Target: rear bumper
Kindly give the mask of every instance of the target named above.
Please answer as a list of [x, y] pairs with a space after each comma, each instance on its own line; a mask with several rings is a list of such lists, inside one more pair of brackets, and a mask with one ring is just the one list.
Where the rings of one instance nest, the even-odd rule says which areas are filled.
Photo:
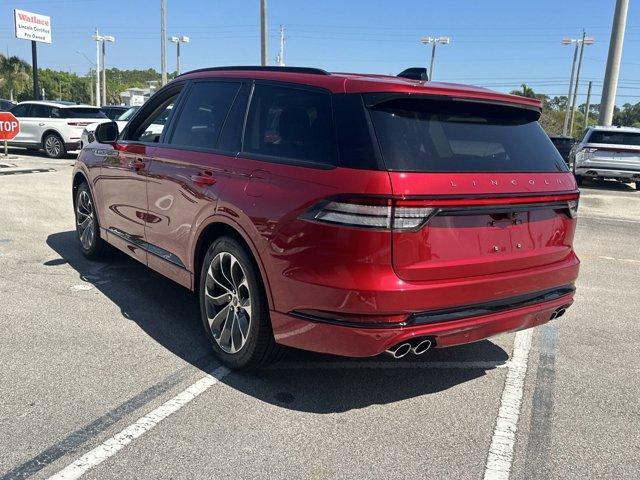
[[593, 166], [575, 166], [575, 174], [584, 177], [596, 177], [611, 178], [630, 181], [640, 181], [640, 170], [616, 169], [616, 168]]
[[365, 357], [378, 355], [394, 345], [414, 338], [427, 337], [435, 341], [435, 346], [439, 348], [474, 342], [502, 333], [517, 331], [546, 323], [551, 320], [554, 313], [560, 307], [568, 308], [573, 302], [573, 292], [548, 301], [543, 301], [535, 304], [491, 314], [481, 315], [460, 319], [424, 324], [396, 327], [373, 328], [369, 326], [342, 326], [335, 323], [320, 322], [271, 311], [271, 318], [276, 341], [281, 344], [308, 350], [352, 357]]
[[82, 142], [83, 141], [79, 140], [77, 141], [65, 142], [65, 148], [67, 151], [71, 151], [80, 150], [82, 147]]

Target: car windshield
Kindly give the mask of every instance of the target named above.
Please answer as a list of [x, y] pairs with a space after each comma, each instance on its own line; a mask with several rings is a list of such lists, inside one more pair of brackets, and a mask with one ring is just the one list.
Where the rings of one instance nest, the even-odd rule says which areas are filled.
[[610, 144], [623, 145], [640, 146], [640, 132], [611, 131], [599, 130], [593, 130], [588, 140], [588, 143]]
[[117, 118], [116, 120], [121, 121], [128, 121], [139, 108], [139, 107], [135, 106], [137, 107], [131, 107], [128, 109], [118, 117]]
[[83, 107], [71, 107], [62, 109], [61, 109], [65, 118], [108, 118], [99, 108]]
[[390, 170], [424, 172], [545, 172], [566, 171], [566, 166], [560, 155], [537, 121], [537, 112], [519, 108], [460, 101], [446, 101], [403, 97], [392, 99], [370, 107], [371, 116], [385, 165]]

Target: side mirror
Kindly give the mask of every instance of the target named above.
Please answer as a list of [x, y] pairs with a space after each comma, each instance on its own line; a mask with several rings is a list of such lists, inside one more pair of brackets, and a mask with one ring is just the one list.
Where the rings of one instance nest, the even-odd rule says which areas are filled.
[[99, 124], [95, 131], [95, 138], [97, 142], [102, 143], [113, 143], [117, 141], [119, 134], [119, 129], [117, 123], [112, 121]]

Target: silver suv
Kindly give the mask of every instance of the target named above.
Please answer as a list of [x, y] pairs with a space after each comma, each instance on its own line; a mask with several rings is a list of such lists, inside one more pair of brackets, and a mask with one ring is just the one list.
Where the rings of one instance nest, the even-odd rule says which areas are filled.
[[611, 179], [625, 183], [635, 183], [636, 189], [640, 190], [640, 129], [629, 127], [610, 127], [597, 126], [588, 127], [581, 141], [574, 146], [571, 152], [570, 157], [577, 183], [581, 185], [584, 178], [605, 179]]
[[97, 122], [106, 122], [110, 121], [104, 113], [97, 107], [66, 102], [46, 101], [25, 101], [10, 109], [20, 122], [20, 133], [8, 144], [12, 146], [24, 147], [30, 150], [38, 150], [43, 149], [50, 158], [61, 158], [70, 150], [79, 150], [82, 131], [87, 125]]

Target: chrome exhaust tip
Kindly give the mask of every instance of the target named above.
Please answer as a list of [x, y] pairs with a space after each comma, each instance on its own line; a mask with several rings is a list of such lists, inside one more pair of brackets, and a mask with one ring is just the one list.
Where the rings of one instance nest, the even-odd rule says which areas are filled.
[[566, 308], [564, 307], [558, 307], [551, 315], [550, 320], [553, 320], [559, 318], [565, 314], [566, 312]]
[[427, 339], [425, 339], [416, 344], [411, 350], [413, 354], [418, 355], [424, 354], [426, 352], [431, 348], [432, 344], [431, 340]]
[[402, 343], [389, 349], [384, 352], [388, 354], [394, 358], [399, 359], [407, 355], [412, 349], [411, 344], [407, 343]]

